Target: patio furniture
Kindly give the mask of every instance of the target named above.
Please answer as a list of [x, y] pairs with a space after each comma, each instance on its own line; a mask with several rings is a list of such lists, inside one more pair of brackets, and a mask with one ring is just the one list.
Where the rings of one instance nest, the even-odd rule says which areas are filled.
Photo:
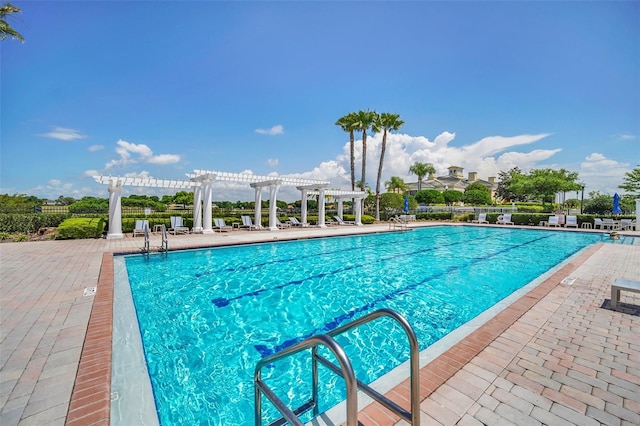
[[612, 309], [616, 309], [617, 304], [620, 299], [620, 291], [626, 291], [640, 293], [640, 281], [629, 280], [627, 279], [617, 278], [614, 283], [611, 287], [611, 301], [610, 305]]

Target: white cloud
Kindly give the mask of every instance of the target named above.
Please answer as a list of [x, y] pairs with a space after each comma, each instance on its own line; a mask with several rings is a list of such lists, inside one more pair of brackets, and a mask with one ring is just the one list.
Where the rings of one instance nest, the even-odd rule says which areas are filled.
[[136, 144], [128, 142], [124, 140], [118, 140], [117, 143], [116, 152], [120, 157], [107, 162], [104, 168], [109, 169], [116, 166], [123, 166], [136, 163], [145, 163], [162, 165], [178, 163], [181, 159], [181, 156], [176, 154], [166, 154], [154, 155], [151, 149], [146, 144]]
[[272, 167], [277, 167], [279, 164], [279, 160], [277, 159], [268, 159], [266, 164]]
[[93, 152], [97, 151], [102, 150], [105, 148], [104, 145], [92, 145], [88, 147], [88, 151]]
[[634, 140], [638, 137], [636, 135], [628, 134], [621, 134], [617, 135], [618, 139], [623, 140]]
[[91, 170], [86, 170], [83, 174], [84, 176], [91, 177], [100, 175], [100, 173], [99, 171], [94, 169], [89, 169]]
[[284, 133], [284, 129], [282, 125], [275, 125], [269, 129], [265, 129], [259, 128], [254, 131], [259, 134], [270, 135], [276, 135]]
[[591, 191], [595, 189], [603, 193], [612, 195], [617, 192], [624, 192], [617, 186], [623, 183], [624, 174], [632, 169], [631, 163], [623, 163], [608, 158], [600, 153], [592, 153], [586, 157], [580, 165], [579, 175], [581, 180], [585, 183], [587, 192]]
[[86, 138], [86, 136], [73, 129], [61, 127], [53, 127], [52, 131], [45, 133], [39, 135], [41, 136], [51, 138], [59, 140], [69, 141]]

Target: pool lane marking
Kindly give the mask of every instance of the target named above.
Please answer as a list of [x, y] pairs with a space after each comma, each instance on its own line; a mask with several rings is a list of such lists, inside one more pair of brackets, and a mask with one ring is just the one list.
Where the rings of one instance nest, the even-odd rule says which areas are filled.
[[[360, 245], [356, 247], [343, 248], [336, 250], [317, 253], [301, 256], [268, 261], [248, 266], [237, 266], [224, 268], [212, 271], [207, 271], [195, 274], [195, 278], [199, 278], [208, 275], [216, 274], [222, 272], [237, 272], [273, 264], [302, 260], [310, 258], [315, 258], [319, 256], [333, 255], [339, 253], [343, 253], [356, 250], [360, 250], [364, 247]], [[382, 242], [378, 244], [367, 245], [367, 248], [372, 248], [389, 245], [389, 242]], [[443, 236], [450, 236], [452, 232], [448, 232], [445, 234], [429, 236], [432, 238]], [[400, 244], [407, 239], [405, 239], [394, 243], [395, 244]], [[461, 234], [465, 231], [457, 232], [454, 234]]]
[[263, 358], [278, 352], [292, 345], [318, 334], [328, 332], [343, 324], [345, 320], [351, 319], [357, 314], [370, 311], [378, 304], [385, 301], [393, 299], [398, 295], [414, 289], [433, 280], [462, 268], [470, 266], [477, 263], [510, 251], [550, 237], [553, 235], [546, 235], [517, 245], [504, 248], [496, 252], [481, 257], [475, 258], [470, 262], [463, 265], [453, 265], [446, 270], [440, 272], [413, 284], [395, 290], [367, 304], [352, 310], [333, 319], [322, 326], [303, 336], [289, 339], [271, 348], [265, 345], [254, 345], [255, 349], [260, 353]]
[[[256, 296], [268, 291], [278, 290], [293, 285], [299, 285], [309, 280], [322, 278], [354, 269], [361, 268], [368, 265], [368, 263], [361, 263], [337, 269], [306, 277], [302, 279], [290, 281], [279, 285], [267, 288], [261, 288], [253, 291], [228, 298], [221, 297], [210, 300], [213, 304], [220, 308], [228, 305], [233, 301], [248, 297]], [[452, 242], [452, 243], [430, 248], [421, 249], [417, 251], [396, 254], [391, 256], [380, 259], [379, 262], [385, 262], [397, 258], [415, 255], [420, 253], [424, 253], [445, 247], [453, 246], [459, 244], [459, 242]], [[478, 241], [489, 238], [493, 238], [496, 236], [492, 235], [472, 239], [467, 241]]]

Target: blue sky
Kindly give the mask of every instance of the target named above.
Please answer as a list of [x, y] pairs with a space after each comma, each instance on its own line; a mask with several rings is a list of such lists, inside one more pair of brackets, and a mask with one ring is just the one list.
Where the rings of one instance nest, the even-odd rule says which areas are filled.
[[[485, 178], [517, 166], [526, 171], [536, 168], [563, 168], [578, 172], [587, 190], [613, 194], [626, 173], [640, 164], [640, 1], [572, 2], [380, 2], [48, 1], [15, 1], [22, 13], [8, 22], [27, 39], [25, 43], [7, 39], [1, 43], [1, 158], [0, 193], [23, 193], [45, 197], [97, 195], [107, 197], [106, 187], [95, 183], [91, 175], [136, 176], [183, 180], [194, 169], [288, 175], [331, 181], [333, 188], [349, 188], [348, 135], [333, 124], [341, 116], [361, 108], [400, 114], [406, 125], [389, 138], [382, 181], [394, 175], [415, 182], [407, 169], [417, 161], [434, 163], [440, 175], [452, 164]], [[253, 200], [252, 188], [219, 182], [214, 191], [214, 200]], [[367, 182], [374, 189], [381, 136], [368, 137]], [[131, 193], [161, 194], [173, 192], [128, 187]], [[280, 198], [293, 201], [300, 195], [282, 188]], [[355, 173], [360, 179], [360, 152]]]

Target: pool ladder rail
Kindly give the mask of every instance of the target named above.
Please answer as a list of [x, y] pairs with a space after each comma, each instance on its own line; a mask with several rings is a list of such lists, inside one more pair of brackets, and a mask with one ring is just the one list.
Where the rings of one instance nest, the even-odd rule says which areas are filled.
[[[168, 252], [168, 233], [164, 224], [162, 224], [161, 232], [162, 238], [162, 242], [160, 247], [158, 247], [158, 251], [166, 253]], [[149, 254], [150, 252], [150, 234], [149, 227], [145, 224], [144, 233], [145, 240], [144, 242], [144, 246], [142, 250], [144, 253]]]
[[408, 228], [408, 222], [402, 219], [398, 216], [394, 216], [390, 218], [389, 225], [389, 229], [392, 230], [390, 229], [396, 230], [394, 229], [398, 228], [402, 230], [407, 230]]
[[[420, 426], [419, 363], [419, 351], [417, 338], [412, 328], [405, 318], [393, 310], [384, 308], [335, 329], [327, 333], [314, 336], [260, 360], [256, 366], [254, 374], [255, 404], [255, 426], [262, 426], [262, 393], [266, 396], [283, 416], [269, 424], [269, 426], [279, 426], [288, 423], [295, 426], [303, 426], [298, 416], [312, 410], [314, 417], [319, 416], [318, 397], [318, 363], [322, 364], [338, 375], [342, 376], [346, 384], [346, 426], [355, 426], [359, 424], [358, 420], [357, 393], [358, 389], [412, 425]], [[334, 340], [334, 336], [341, 334], [380, 317], [388, 317], [400, 324], [408, 338], [410, 345], [410, 412], [356, 378], [350, 361], [342, 347]], [[261, 371], [263, 367], [295, 354], [311, 348], [312, 364], [312, 398], [297, 408], [292, 409], [285, 405], [274, 392], [261, 378]], [[318, 353], [318, 345], [326, 346], [333, 354], [338, 361], [339, 367]]]

